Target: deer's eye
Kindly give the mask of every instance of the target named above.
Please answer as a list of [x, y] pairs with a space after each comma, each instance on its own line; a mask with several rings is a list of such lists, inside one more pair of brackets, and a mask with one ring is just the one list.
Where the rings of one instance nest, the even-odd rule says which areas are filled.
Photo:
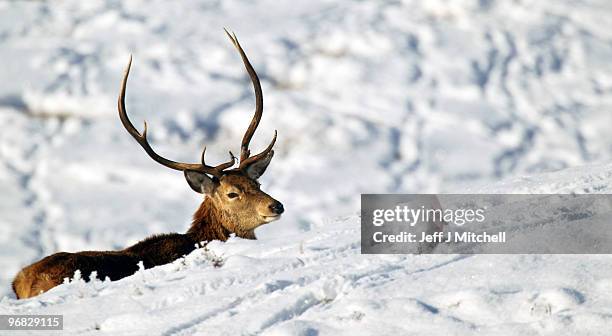
[[231, 192], [227, 194], [227, 197], [231, 199], [237, 198], [239, 196], [238, 194], [234, 192]]

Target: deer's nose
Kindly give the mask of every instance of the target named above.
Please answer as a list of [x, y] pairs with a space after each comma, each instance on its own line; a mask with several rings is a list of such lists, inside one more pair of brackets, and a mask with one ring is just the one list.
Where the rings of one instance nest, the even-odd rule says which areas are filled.
[[276, 201], [270, 205], [269, 208], [272, 212], [279, 215], [283, 213], [284, 211], [284, 209], [283, 204], [277, 201]]

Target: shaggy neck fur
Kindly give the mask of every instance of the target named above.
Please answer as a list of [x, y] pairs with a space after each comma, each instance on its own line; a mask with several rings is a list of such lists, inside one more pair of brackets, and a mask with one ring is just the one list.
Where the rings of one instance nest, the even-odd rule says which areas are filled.
[[[230, 215], [221, 210], [217, 209], [212, 201], [209, 197], [206, 197], [198, 209], [194, 214], [192, 224], [190, 228], [187, 232], [188, 236], [197, 242], [217, 240], [226, 241], [230, 236], [232, 232], [223, 225], [224, 222], [229, 223], [237, 221]], [[245, 231], [235, 230], [236, 236], [247, 239], [256, 239], [255, 235], [253, 231]]]

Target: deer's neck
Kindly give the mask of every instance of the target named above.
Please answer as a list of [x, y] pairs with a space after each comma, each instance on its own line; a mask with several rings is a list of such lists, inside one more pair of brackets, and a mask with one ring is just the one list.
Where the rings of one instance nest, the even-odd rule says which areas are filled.
[[230, 236], [231, 232], [224, 227], [222, 223], [225, 218], [220, 210], [216, 209], [211, 200], [207, 197], [194, 214], [191, 226], [187, 233], [187, 235], [197, 242], [217, 240], [226, 241]]

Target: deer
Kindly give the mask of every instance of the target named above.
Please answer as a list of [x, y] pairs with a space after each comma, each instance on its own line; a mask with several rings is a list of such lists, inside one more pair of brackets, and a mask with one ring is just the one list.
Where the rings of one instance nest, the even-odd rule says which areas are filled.
[[132, 62], [131, 55], [121, 83], [118, 104], [119, 117], [123, 126], [152, 160], [170, 169], [182, 171], [189, 186], [196, 192], [202, 194], [204, 199], [194, 214], [191, 225], [186, 233], [170, 233], [153, 235], [125, 249], [116, 251], [85, 251], [73, 253], [59, 252], [46, 257], [22, 269], [11, 284], [17, 299], [29, 298], [43, 293], [73, 277], [76, 271], [80, 271], [82, 279], [88, 282], [92, 275], [101, 280], [109, 279], [113, 281], [135, 274], [143, 265], [145, 269], [173, 262], [211, 241], [225, 241], [233, 235], [246, 239], [256, 239], [254, 230], [262, 225], [278, 220], [284, 211], [283, 204], [261, 190], [258, 180], [266, 170], [274, 154], [273, 148], [277, 137], [276, 129], [270, 144], [259, 154], [251, 156], [249, 144], [260, 122], [263, 111], [263, 95], [259, 79], [256, 73], [234, 33], [230, 34], [225, 28], [225, 32], [239, 53], [254, 88], [256, 105], [254, 115], [242, 139], [238, 166], [234, 168], [237, 158], [229, 151], [230, 161], [214, 166], [208, 165], [205, 161], [206, 146], [202, 151], [200, 163], [187, 163], [172, 161], [157, 154], [148, 142], [146, 120], [142, 134], [137, 130], [128, 117], [125, 105], [126, 86]]

